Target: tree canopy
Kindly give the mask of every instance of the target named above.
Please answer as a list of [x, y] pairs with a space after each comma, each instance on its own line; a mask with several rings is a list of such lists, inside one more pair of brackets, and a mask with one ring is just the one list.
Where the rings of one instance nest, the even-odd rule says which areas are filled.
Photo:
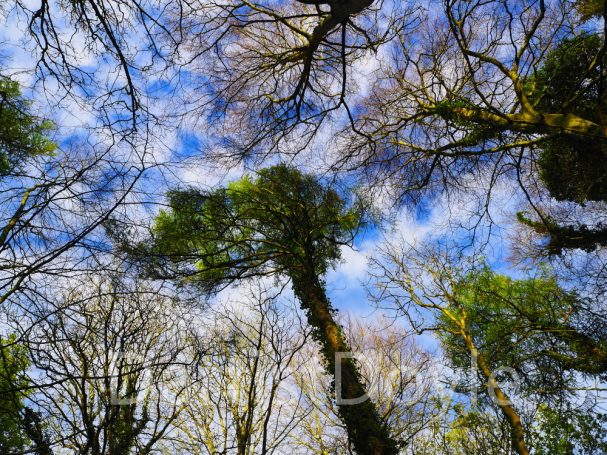
[[53, 130], [53, 125], [50, 121], [37, 118], [30, 110], [31, 103], [23, 97], [18, 83], [8, 78], [0, 76], [0, 175], [4, 175], [17, 169], [22, 168], [27, 159], [35, 156], [51, 154], [56, 148], [56, 144], [49, 139], [48, 135]]
[[276, 273], [286, 274], [295, 279], [305, 272], [312, 272], [321, 277], [340, 256], [340, 246], [350, 243], [360, 217], [356, 210], [347, 207], [346, 203], [334, 189], [326, 188], [314, 177], [283, 165], [261, 170], [256, 178], [245, 177], [217, 191], [203, 192], [196, 190], [174, 190], [168, 193], [170, 210], [161, 210], [152, 229], [154, 240], [150, 256], [154, 257], [156, 247], [162, 259], [186, 267], [180, 273], [211, 291], [236, 279]]
[[[345, 336], [333, 316], [333, 309], [325, 292], [323, 276], [340, 256], [340, 246], [350, 243], [360, 220], [360, 213], [350, 208], [335, 190], [324, 186], [317, 178], [285, 165], [278, 165], [261, 171], [255, 180], [246, 177], [214, 192], [176, 191], [169, 193], [170, 210], [159, 213], [152, 230], [153, 238], [150, 249], [143, 246], [144, 264], [147, 257], [158, 257], [161, 262], [152, 262], [151, 267], [160, 266], [160, 276], [172, 276], [194, 282], [209, 292], [244, 278], [281, 274], [292, 280], [293, 289], [307, 315], [315, 339], [321, 347], [328, 374], [334, 378], [336, 390], [343, 395], [336, 398], [339, 411], [355, 449], [360, 453], [379, 454], [397, 454], [397, 444], [380, 418], [374, 402], [367, 400], [357, 401], [366, 394], [366, 387], [352, 358], [341, 359], [340, 354], [351, 352]], [[167, 263], [178, 265], [177, 270], [171, 270]], [[356, 401], [344, 403], [342, 399]]]
[[[554, 278], [546, 275], [518, 280], [497, 274], [486, 268], [465, 275], [453, 285], [452, 296], [448, 309], [456, 317], [466, 317], [467, 329], [475, 340], [479, 351], [485, 353], [494, 368], [505, 364], [519, 371], [524, 381], [530, 381], [530, 388], [558, 387], [559, 382], [567, 377], [562, 369], [571, 369], [592, 374], [603, 374], [607, 372], [607, 346], [602, 324], [590, 313], [584, 310], [586, 306], [578, 296], [561, 288]], [[442, 336], [448, 354], [454, 363], [461, 367], [469, 365], [468, 353], [457, 335], [453, 335], [452, 323], [443, 313], [441, 320], [445, 330]], [[532, 385], [537, 378], [541, 384]]]

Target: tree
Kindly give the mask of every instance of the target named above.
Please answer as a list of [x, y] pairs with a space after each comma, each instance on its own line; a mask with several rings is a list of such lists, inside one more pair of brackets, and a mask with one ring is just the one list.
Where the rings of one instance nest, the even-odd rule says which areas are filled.
[[23, 162], [32, 157], [51, 154], [57, 146], [47, 137], [53, 126], [51, 122], [38, 119], [29, 112], [30, 103], [22, 97], [18, 83], [0, 75], [0, 176], [4, 176], [8, 173], [13, 172], [18, 168], [23, 169]]
[[357, 358], [363, 379], [367, 386], [368, 395], [376, 402], [381, 418], [388, 423], [393, 435], [400, 443], [403, 448], [407, 448], [410, 443], [418, 434], [426, 429], [430, 420], [436, 416], [433, 406], [429, 404], [435, 391], [433, 363], [431, 354], [413, 340], [414, 334], [403, 327], [396, 324], [388, 318], [379, 318], [375, 320], [362, 320], [351, 317], [342, 319], [342, 324], [346, 330], [348, 341]]
[[444, 396], [440, 396], [436, 398], [437, 417], [431, 423], [428, 431], [421, 434], [413, 441], [411, 453], [422, 455], [475, 455], [481, 453], [496, 455], [511, 455], [515, 453], [510, 443], [510, 434], [509, 425], [504, 418], [481, 406], [472, 404], [467, 407], [461, 403], [456, 403]]
[[[584, 33], [564, 40], [548, 53], [541, 68], [528, 81], [530, 98], [539, 109], [560, 111], [580, 115], [602, 125], [605, 123], [605, 102], [604, 75], [605, 59], [603, 37], [596, 33]], [[540, 178], [552, 197], [560, 201], [571, 201], [584, 205], [591, 201], [604, 201], [606, 197], [604, 157], [607, 150], [604, 141], [561, 134], [546, 139], [542, 144], [537, 163]], [[579, 249], [590, 251], [607, 244], [607, 231], [601, 221], [590, 223], [579, 220], [575, 223], [559, 221], [559, 217], [533, 206], [537, 221], [520, 212], [517, 219], [543, 237], [549, 237], [545, 249], [548, 254], [558, 255], [567, 249]]]
[[[279, 148], [283, 139], [297, 141], [298, 137], [315, 135], [319, 124], [328, 118], [338, 119], [351, 134], [342, 148], [351, 168], [353, 159], [364, 166], [384, 163], [388, 172], [396, 162], [403, 170], [417, 163], [425, 170], [438, 172], [455, 157], [472, 159], [479, 155], [496, 155], [540, 142], [534, 135], [550, 136], [563, 133], [575, 137], [603, 137], [601, 125], [586, 117], [557, 109], [540, 109], [529, 96], [527, 82], [545, 61], [547, 52], [563, 37], [576, 35], [583, 19], [562, 1], [547, 4], [542, 0], [521, 1], [513, 3], [449, 0], [434, 8], [419, 8], [406, 2], [396, 6], [363, 1], [349, 2], [347, 11], [339, 1], [297, 1], [278, 5], [260, 0], [239, 5], [231, 2], [209, 5], [196, 2], [188, 6], [191, 15], [186, 40], [203, 50], [191, 60], [195, 69], [199, 59], [205, 59], [204, 69], [212, 74], [211, 107], [221, 109], [222, 116], [210, 115], [238, 125], [240, 131], [230, 130], [232, 142], [243, 147], [230, 151], [267, 153], [269, 148]], [[355, 95], [358, 81], [354, 72], [359, 60], [373, 60], [373, 52], [384, 58], [376, 73], [368, 75], [371, 89], [365, 98]], [[477, 25], [487, 19], [486, 29]]]
[[[44, 0], [34, 5], [21, 0], [14, 0], [3, 4], [1, 10], [3, 23], [20, 31], [20, 36], [29, 38], [21, 43], [32, 56], [32, 66], [26, 69], [35, 76], [35, 83], [43, 85], [54, 84], [54, 91], [44, 90], [43, 95], [48, 98], [52, 106], [69, 107], [77, 106], [95, 116], [95, 122], [88, 126], [104, 129], [117, 141], [124, 137], [131, 138], [142, 132], [149, 134], [148, 125], [160, 120], [151, 106], [154, 96], [150, 88], [148, 75], [175, 77], [175, 71], [168, 68], [179, 48], [181, 30], [171, 28], [166, 20], [178, 14], [179, 3], [173, 10], [168, 3], [143, 0], [120, 0], [110, 3], [98, 1], [69, 1], [51, 2]], [[11, 45], [17, 41], [6, 40]]]
[[19, 452], [23, 450], [28, 442], [21, 423], [22, 415], [25, 408], [24, 400], [26, 395], [21, 390], [29, 384], [26, 374], [29, 364], [26, 351], [23, 346], [17, 343], [15, 335], [4, 339], [0, 338], [0, 452], [5, 453]]
[[[542, 381], [557, 387], [565, 375], [551, 361], [565, 368], [595, 375], [607, 373], [607, 351], [601, 321], [586, 312], [584, 302], [577, 296], [560, 288], [555, 279], [546, 274], [527, 279], [515, 280], [498, 274], [485, 267], [471, 272], [453, 283], [453, 294], [457, 300], [457, 307], [452, 311], [465, 312], [469, 321], [469, 332], [487, 352], [487, 357], [520, 370], [523, 378], [531, 378], [535, 375], [540, 375]], [[446, 329], [444, 343], [451, 351], [447, 351], [454, 361], [462, 349], [462, 345], [450, 336], [451, 331]], [[532, 371], [525, 371], [524, 363], [530, 361], [534, 363]], [[448, 327], [450, 322], [443, 318], [442, 322]], [[494, 364], [494, 369], [500, 365]]]
[[44, 283], [45, 277], [52, 276], [52, 283], [58, 275], [71, 275], [77, 263], [81, 264], [96, 255], [106, 242], [100, 227], [123, 203], [144, 173], [146, 166], [135, 153], [130, 162], [118, 162], [115, 153], [124, 153], [119, 147], [94, 146], [76, 140], [57, 151], [57, 156], [29, 163], [27, 173], [0, 180], [0, 305], [21, 308], [26, 307], [25, 312], [45, 311], [28, 301], [27, 293], [38, 293], [49, 283]]
[[600, 17], [604, 16], [605, 11], [605, 7], [604, 3], [599, 0], [576, 0], [574, 7], [579, 11], [582, 20], [587, 20], [593, 17]]
[[[605, 140], [602, 123], [595, 110], [574, 108], [577, 102], [589, 101], [601, 86], [603, 43], [599, 40], [598, 46], [587, 46], [585, 52], [571, 49], [578, 59], [574, 69], [565, 65], [555, 65], [559, 46], [569, 40], [581, 42], [577, 37], [583, 27], [578, 16], [562, 2], [528, 1], [503, 3], [498, 1], [486, 2], [445, 1], [437, 14], [426, 14], [416, 36], [399, 44], [393, 60], [385, 66], [386, 80], [379, 81], [366, 101], [358, 125], [363, 134], [344, 133], [352, 146], [344, 148], [344, 162], [351, 163], [352, 157], [358, 158], [366, 173], [397, 188], [397, 196], [426, 195], [434, 191], [462, 187], [460, 178], [469, 173], [485, 170], [493, 177], [487, 184], [489, 192], [499, 176], [509, 176], [526, 191], [535, 183], [529, 174], [537, 178], [538, 152], [544, 159], [544, 171], [539, 173], [547, 177], [549, 153], [539, 151], [549, 144], [570, 142], [577, 154], [570, 154], [569, 164], [578, 156], [595, 157], [581, 151], [587, 143], [603, 144]], [[561, 166], [573, 174], [570, 181], [575, 181], [575, 169], [592, 168], [591, 160], [587, 165], [576, 162], [576, 166]], [[569, 105], [550, 101], [553, 94], [562, 89], [558, 96]], [[558, 81], [571, 81], [568, 93], [565, 86], [551, 85]], [[478, 25], [488, 19], [487, 29]]]
[[[579, 2], [531, 0], [513, 2], [448, 0], [432, 7], [417, 8], [406, 2], [393, 4], [355, 2], [356, 10], [326, 34], [323, 24], [332, 24], [338, 9], [333, 2], [289, 2], [278, 5], [260, 0], [239, 5], [229, 2], [211, 5], [193, 3], [185, 39], [200, 51], [187, 67], [210, 74], [208, 120], [221, 123], [218, 132], [222, 139], [215, 149], [221, 158], [247, 160], [266, 156], [273, 151], [296, 153], [325, 141], [318, 137], [324, 123], [332, 125], [328, 163], [335, 170], [358, 170], [358, 176], [376, 188], [382, 183], [399, 201], [420, 200], [439, 191], [462, 189], [465, 175], [487, 171], [487, 194], [499, 179], [512, 178], [523, 189], [522, 197], [531, 197], [535, 186], [543, 180], [554, 197], [573, 199], [600, 197], [603, 173], [605, 138], [602, 115], [605, 43], [600, 28], [587, 20], [603, 13], [598, 1]], [[584, 247], [605, 245], [602, 226], [571, 224], [571, 237], [589, 238]], [[551, 228], [551, 218], [538, 213], [538, 220], [563, 240], [569, 234]], [[576, 249], [581, 242], [559, 242], [565, 249]], [[360, 85], [366, 87], [364, 96], [356, 92]], [[533, 197], [531, 204], [539, 210], [538, 198]], [[376, 70], [365, 73], [365, 63]], [[552, 255], [560, 249], [547, 250]]]
[[[376, 260], [378, 301], [384, 304], [389, 301], [419, 331], [431, 330], [437, 334], [449, 363], [469, 381], [479, 377], [486, 388], [483, 393], [509, 424], [512, 448], [519, 454], [531, 453], [530, 428], [532, 414], [523, 415], [524, 408], [536, 402], [560, 403], [575, 391], [580, 381], [578, 372], [595, 377], [605, 373], [605, 326], [603, 318], [585, 310], [585, 304], [573, 293], [561, 289], [550, 275], [540, 275], [529, 279], [516, 280], [496, 274], [485, 267], [477, 269], [464, 262], [455, 262], [452, 256], [440, 254], [428, 246], [415, 248], [391, 244], [386, 247], [383, 260]], [[515, 379], [517, 387], [504, 385], [499, 378]]]
[[[198, 113], [204, 112], [214, 123], [218, 120], [228, 128], [227, 153], [242, 156], [257, 153], [265, 155], [278, 148], [278, 142], [289, 140], [291, 149], [302, 150], [310, 143], [310, 139], [320, 132], [323, 124], [340, 115], [342, 109], [354, 116], [354, 109], [348, 99], [354, 92], [353, 77], [347, 68], [352, 62], [361, 60], [404, 31], [415, 8], [404, 2], [380, 5], [369, 0], [301, 0], [279, 3], [264, 0], [239, 2], [230, 1], [211, 3], [198, 0], [182, 4], [182, 14], [188, 20], [177, 22], [183, 32], [184, 45], [197, 49], [183, 68], [209, 78], [209, 84], [197, 84], [194, 96], [183, 99]], [[191, 99], [204, 101], [203, 105], [192, 105]]]
[[109, 454], [122, 455], [133, 453], [150, 454], [169, 442], [163, 436], [174, 429], [174, 422], [187, 403], [186, 394], [189, 386], [195, 386], [195, 376], [190, 373], [190, 366], [195, 362], [197, 345], [174, 300], [162, 294], [161, 289], [148, 287], [142, 283], [128, 283], [115, 276], [86, 274], [79, 285], [72, 279], [54, 314], [28, 329], [27, 343], [32, 363], [39, 373], [30, 386], [32, 400], [40, 411], [53, 446], [58, 449], [93, 455]]
[[[25, 333], [55, 320], [55, 282], [85, 266], [102, 267], [94, 256], [109, 249], [100, 227], [126, 198], [149, 161], [136, 153], [189, 113], [220, 139], [209, 147], [230, 159], [263, 158], [274, 152], [298, 153], [331, 138], [324, 150], [334, 169], [355, 169], [374, 186], [388, 186], [399, 201], [420, 200], [441, 191], [465, 188], [465, 176], [487, 170], [488, 196], [498, 178], [515, 178], [530, 205], [531, 215], [521, 212], [520, 221], [546, 238], [550, 256], [569, 250], [600, 251], [607, 243], [603, 217], [605, 132], [603, 91], [605, 38], [598, 25], [605, 13], [602, 1], [536, 0], [447, 0], [424, 8], [411, 2], [343, 1], [339, 0], [174, 2], [140, 0], [32, 2], [16, 0], [0, 6], [4, 19], [27, 25], [35, 55], [38, 87], [58, 81], [57, 99], [84, 104], [94, 115], [95, 134], [81, 141], [62, 137], [56, 156], [46, 155], [48, 125], [31, 115], [27, 101], [8, 85], [4, 136], [11, 144], [0, 163], [2, 206], [0, 217], [0, 304], [6, 318], [30, 324]], [[157, 218], [152, 247], [138, 246], [133, 253], [152, 254], [142, 262], [158, 277], [177, 278], [211, 292], [245, 278], [267, 275], [288, 277], [322, 348], [329, 375], [335, 377], [334, 353], [353, 347], [331, 310], [322, 276], [339, 256], [339, 244], [349, 242], [354, 220], [338, 195], [295, 171], [274, 168], [254, 180], [244, 180], [218, 192], [174, 191], [170, 198], [172, 207]], [[579, 374], [596, 375], [605, 372], [604, 320], [589, 308], [603, 303], [564, 291], [549, 280], [513, 280], [483, 272], [462, 275], [450, 272], [438, 279], [442, 300], [428, 308], [423, 281], [405, 286], [413, 305], [434, 311], [454, 366], [481, 351], [479, 363], [482, 381], [491, 381], [490, 369], [502, 358], [529, 374], [528, 388], [553, 378], [560, 389]], [[387, 454], [396, 451], [379, 398], [372, 403], [338, 408], [359, 453], [370, 453], [376, 441]], [[127, 406], [111, 413], [108, 442], [114, 451], [124, 451], [138, 439], [133, 426], [137, 411]], [[363, 370], [347, 359], [341, 365], [349, 398], [368, 390]], [[465, 415], [449, 435], [463, 444], [470, 433], [460, 429], [465, 425], [483, 433], [490, 418]], [[516, 403], [497, 409], [517, 432], [515, 411], [525, 421], [515, 395], [498, 384], [497, 388]], [[164, 96], [181, 91], [183, 103], [173, 110], [156, 108], [154, 92]], [[60, 343], [64, 367], [74, 358], [84, 364], [90, 351]], [[589, 427], [573, 418], [548, 426]], [[59, 381], [75, 389], [80, 385], [64, 374]], [[569, 450], [558, 440], [546, 451]], [[125, 393], [138, 377], [126, 374]], [[245, 430], [238, 443], [241, 449], [249, 444]], [[524, 442], [534, 439], [527, 425]], [[520, 433], [513, 439], [521, 451]], [[121, 324], [106, 317], [109, 326]], [[565, 217], [562, 209], [574, 207]]]
[[[531, 100], [537, 108], [543, 111], [556, 111], [580, 115], [602, 125], [605, 120], [604, 65], [603, 38], [597, 34], [581, 33], [580, 35], [560, 41], [557, 47], [548, 53], [541, 67], [534, 76], [527, 81]], [[581, 203], [591, 200], [604, 200], [607, 196], [605, 192], [603, 157], [607, 151], [605, 143], [587, 138], [572, 137], [565, 135], [558, 135], [544, 140], [538, 163], [540, 176], [551, 195], [558, 200], [569, 200]]]
[[307, 359], [298, 354], [307, 343], [309, 333], [300, 326], [304, 323], [292, 309], [282, 307], [275, 295], [259, 282], [244, 290], [245, 297], [227, 300], [216, 308], [209, 309], [201, 318], [206, 326], [199, 331], [200, 343], [209, 348], [196, 364], [196, 375], [201, 379], [188, 390], [188, 402], [177, 422], [179, 449], [185, 453], [199, 454], [234, 453], [241, 455], [260, 453], [282, 453], [289, 450], [289, 440], [307, 417], [309, 410], [302, 402], [293, 381], [293, 376]]
[[[325, 291], [322, 276], [340, 256], [340, 246], [350, 242], [360, 216], [354, 210], [349, 209], [336, 191], [325, 187], [315, 178], [284, 165], [279, 165], [261, 171], [255, 180], [246, 177], [214, 192], [204, 193], [193, 189], [168, 193], [170, 210], [160, 212], [155, 221], [151, 246], [140, 245], [133, 250], [141, 259], [151, 258], [147, 265], [160, 277], [172, 277], [195, 283], [207, 291], [214, 291], [238, 280], [256, 276], [283, 275], [291, 280], [294, 292], [307, 314], [314, 338], [320, 345], [327, 371], [336, 381], [341, 381], [342, 399], [352, 400], [361, 398], [365, 393], [365, 386], [354, 361], [348, 357], [340, 361], [339, 354], [351, 352], [345, 335], [333, 316], [333, 310]], [[358, 453], [381, 454], [395, 453], [397, 449], [373, 402], [367, 400], [357, 404], [347, 405], [338, 403], [339, 413], [345, 424], [355, 449]], [[342, 377], [337, 373], [338, 364]]]
[[[77, 262], [95, 253], [102, 241], [96, 234], [100, 227], [127, 197], [146, 169], [146, 151], [139, 153], [137, 141], [133, 139], [127, 143], [104, 143], [105, 139], [81, 132], [77, 135], [62, 136], [50, 121], [39, 118], [33, 114], [33, 102], [23, 97], [16, 82], [0, 75], [0, 254], [0, 305], [10, 302], [21, 305], [19, 292], [24, 292], [32, 280], [47, 273], [57, 274], [62, 269], [66, 275], [73, 269], [71, 261]], [[49, 139], [52, 131], [60, 140], [61, 146]]]

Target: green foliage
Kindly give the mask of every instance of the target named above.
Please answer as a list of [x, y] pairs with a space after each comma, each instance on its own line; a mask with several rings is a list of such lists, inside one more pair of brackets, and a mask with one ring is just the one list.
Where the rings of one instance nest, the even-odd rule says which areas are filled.
[[543, 403], [536, 414], [535, 424], [531, 428], [531, 438], [534, 443], [535, 449], [534, 453], [538, 455], [589, 455], [607, 453], [607, 438], [604, 430], [607, 423], [607, 416], [574, 409], [556, 410]]
[[[510, 444], [510, 428], [503, 418], [481, 404], [450, 403], [446, 398], [440, 399], [436, 398], [442, 419], [436, 419], [431, 422], [426, 433], [417, 437], [414, 442], [414, 453], [428, 455], [501, 455], [515, 453]], [[528, 427], [527, 438], [533, 454], [540, 455], [590, 455], [607, 453], [607, 439], [605, 431], [607, 416], [583, 409], [573, 409], [570, 404], [554, 407], [542, 402], [534, 412], [532, 422]]]
[[26, 159], [35, 156], [52, 154], [57, 145], [48, 139], [47, 135], [53, 128], [53, 124], [49, 121], [39, 119], [30, 113], [30, 102], [22, 97], [18, 83], [7, 78], [0, 76], [0, 175], [5, 174], [21, 166]]
[[323, 275], [340, 254], [339, 244], [350, 239], [358, 221], [357, 211], [346, 209], [345, 203], [334, 190], [325, 188], [314, 177], [284, 165], [279, 165], [261, 171], [256, 179], [246, 177], [221, 189], [207, 193], [192, 189], [172, 191], [168, 194], [170, 209], [162, 211], [156, 219], [153, 228], [154, 239], [151, 253], [175, 264], [195, 264], [195, 268], [181, 273], [210, 291], [235, 279], [261, 275], [272, 272], [286, 273], [293, 278], [308, 265], [312, 266], [316, 274]]
[[595, 109], [601, 101], [600, 96], [599, 76], [601, 75], [601, 64], [602, 60], [598, 58], [603, 42], [602, 38], [596, 34], [582, 33], [575, 37], [561, 41], [556, 48], [547, 54], [542, 67], [529, 82], [528, 88], [533, 88], [529, 94], [537, 109], [543, 112], [575, 113], [583, 117], [598, 120], [598, 114]]
[[604, 15], [605, 11], [605, 5], [604, 0], [577, 0], [574, 5], [575, 9], [577, 10], [580, 15], [580, 18], [584, 21], [594, 17], [599, 17]]
[[499, 420], [496, 416], [477, 407], [467, 409], [460, 405], [454, 405], [455, 416], [450, 424], [450, 430], [446, 433], [445, 438], [449, 446], [453, 448], [453, 453], [458, 455], [497, 454], [507, 453], [509, 446], [509, 434], [505, 432], [503, 427], [504, 423]]
[[[573, 38], [564, 40], [546, 56], [543, 67], [526, 84], [528, 95], [538, 111], [544, 113], [570, 113], [602, 125], [605, 125], [605, 87], [600, 83], [604, 75], [605, 56], [600, 54], [604, 41], [599, 35], [583, 33]], [[590, 200], [607, 200], [607, 144], [599, 138], [585, 138], [573, 135], [561, 134], [549, 138], [544, 142], [538, 163], [541, 178], [553, 197], [559, 200], [569, 200], [579, 202]]]
[[16, 341], [14, 335], [4, 339], [0, 338], [0, 384], [0, 453], [20, 452], [26, 445], [27, 439], [23, 432], [21, 422], [21, 414], [25, 407], [24, 402], [25, 394], [17, 389], [24, 387], [29, 384], [24, 374], [29, 365], [25, 349], [18, 344], [12, 344]]
[[[479, 351], [488, 361], [492, 370], [502, 366], [514, 368], [519, 374], [529, 393], [556, 393], [566, 388], [571, 377], [567, 372], [574, 370], [596, 375], [607, 370], [607, 345], [599, 339], [594, 339], [575, 329], [572, 321], [580, 321], [580, 300], [576, 295], [561, 288], [554, 278], [545, 273], [535, 278], [516, 280], [496, 274], [486, 267], [467, 275], [453, 287], [453, 301], [448, 305], [451, 312], [466, 321], [466, 327]], [[440, 319], [443, 329], [441, 339], [448, 357], [457, 368], [470, 368], [470, 355], [455, 324], [443, 314]]]
[[528, 217], [526, 213], [522, 212], [517, 212], [517, 221], [528, 226], [539, 234], [550, 237], [544, 247], [549, 254], [560, 255], [564, 249], [580, 249], [586, 251], [594, 251], [597, 247], [607, 245], [607, 226], [603, 223], [598, 223], [593, 226], [589, 226], [579, 223], [576, 225], [560, 225], [549, 216], [544, 216], [544, 219], [540, 221], [535, 221]]

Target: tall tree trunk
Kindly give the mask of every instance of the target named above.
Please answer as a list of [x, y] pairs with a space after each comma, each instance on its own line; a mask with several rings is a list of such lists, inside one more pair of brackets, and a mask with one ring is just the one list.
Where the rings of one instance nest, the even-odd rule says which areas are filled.
[[505, 392], [500, 388], [498, 383], [492, 375], [491, 369], [483, 354], [478, 351], [469, 333], [463, 329], [461, 333], [467, 348], [471, 356], [476, 357], [479, 370], [489, 386], [494, 390], [495, 397], [498, 401], [498, 405], [503, 415], [508, 422], [511, 428], [511, 440], [513, 447], [519, 455], [530, 455], [525, 440], [525, 432], [519, 415], [510, 403], [509, 399]]
[[308, 321], [314, 331], [314, 337], [320, 344], [325, 358], [327, 371], [334, 379], [334, 384], [341, 379], [341, 397], [337, 397], [340, 416], [345, 425], [350, 439], [356, 452], [361, 455], [394, 455], [398, 453], [397, 443], [390, 435], [388, 430], [380, 418], [374, 403], [368, 398], [357, 404], [340, 403], [339, 399], [352, 400], [362, 397], [366, 394], [366, 390], [355, 362], [350, 358], [339, 358], [341, 376], [336, 378], [336, 353], [350, 353], [350, 348], [347, 343], [340, 327], [334, 320], [330, 303], [326, 295], [324, 287], [316, 273], [309, 270], [296, 277], [292, 276], [295, 294], [299, 298], [302, 308], [307, 311]]

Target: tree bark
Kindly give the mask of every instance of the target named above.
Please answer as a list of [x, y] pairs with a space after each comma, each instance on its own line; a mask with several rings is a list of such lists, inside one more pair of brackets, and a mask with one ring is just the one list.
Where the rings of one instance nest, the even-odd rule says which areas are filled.
[[[315, 339], [320, 343], [328, 372], [336, 381], [341, 380], [341, 396], [337, 399], [353, 400], [366, 395], [366, 390], [355, 362], [350, 358], [339, 358], [341, 376], [336, 378], [336, 354], [341, 353], [349, 354], [350, 350], [340, 326], [334, 320], [331, 305], [326, 295], [324, 287], [315, 272], [309, 270], [297, 277], [292, 276], [295, 294], [299, 298], [302, 308], [306, 310], [309, 324], [313, 327]], [[345, 425], [350, 439], [356, 452], [361, 455], [396, 455], [398, 451], [397, 443], [390, 435], [388, 430], [380, 418], [375, 404], [368, 398], [357, 404], [348, 404], [337, 402], [340, 415]]]
[[484, 356], [477, 350], [469, 333], [462, 329], [462, 336], [469, 352], [472, 356], [476, 356], [477, 364], [482, 375], [487, 382], [487, 386], [490, 386], [494, 391], [495, 397], [498, 401], [498, 405], [503, 415], [508, 422], [511, 428], [511, 440], [513, 447], [519, 455], [530, 455], [525, 440], [525, 432], [520, 417], [516, 411], [512, 406], [508, 397], [499, 386], [499, 384], [492, 375], [491, 369]]
[[463, 108], [453, 108], [452, 114], [461, 119], [480, 124], [491, 126], [505, 130], [534, 134], [546, 134], [561, 133], [603, 140], [607, 139], [606, 131], [602, 126], [573, 114], [556, 114], [532, 112], [523, 112], [500, 115], [483, 109]]

